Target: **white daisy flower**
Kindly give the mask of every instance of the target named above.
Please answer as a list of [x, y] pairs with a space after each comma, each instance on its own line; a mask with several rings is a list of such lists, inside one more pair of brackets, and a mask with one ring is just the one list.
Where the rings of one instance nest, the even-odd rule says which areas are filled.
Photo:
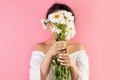
[[59, 12], [55, 12], [55, 13], [50, 14], [48, 17], [49, 20], [54, 23], [59, 23], [61, 19], [62, 16], [61, 15]]
[[71, 38], [74, 37], [75, 33], [76, 34], [75, 26], [74, 23], [69, 23], [67, 26], [66, 31], [68, 32], [65, 34], [69, 34]]

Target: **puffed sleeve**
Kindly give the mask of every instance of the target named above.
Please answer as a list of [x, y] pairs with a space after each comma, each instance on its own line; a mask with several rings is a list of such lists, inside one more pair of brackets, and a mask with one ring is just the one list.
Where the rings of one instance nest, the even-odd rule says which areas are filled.
[[30, 80], [40, 80], [40, 64], [43, 59], [44, 56], [42, 51], [33, 51], [31, 56], [30, 63], [29, 75], [30, 77], [29, 76]]
[[78, 80], [89, 80], [89, 62], [88, 57], [86, 53], [86, 50], [82, 50], [84, 51], [79, 52], [77, 56], [76, 63], [77, 66], [79, 70], [79, 75]]

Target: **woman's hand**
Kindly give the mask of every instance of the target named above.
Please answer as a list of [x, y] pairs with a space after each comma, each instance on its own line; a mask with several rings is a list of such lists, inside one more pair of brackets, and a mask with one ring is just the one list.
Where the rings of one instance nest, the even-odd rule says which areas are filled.
[[64, 41], [58, 41], [54, 43], [53, 44], [49, 49], [47, 52], [48, 55], [53, 56], [58, 54], [60, 49], [61, 50], [62, 50], [66, 48], [66, 42]]
[[53, 43], [53, 45], [48, 49], [47, 54], [48, 55], [52, 56], [51, 57], [55, 55], [56, 55], [56, 43], [57, 42]]
[[51, 60], [52, 62], [52, 56], [57, 55], [60, 49], [61, 50], [66, 48], [66, 42], [64, 41], [57, 41], [59, 42], [54, 42], [53, 44], [48, 50], [45, 57], [43, 59], [40, 66], [41, 74], [42, 78], [41, 76], [41, 80], [45, 80], [50, 70]]
[[57, 47], [57, 51], [59, 54], [58, 53], [58, 57], [57, 60], [60, 61], [61, 65], [68, 66], [72, 66], [72, 60], [70, 56], [66, 51], [62, 51], [62, 53], [59, 53], [60, 51], [58, 50], [62, 50], [66, 49], [66, 42], [64, 41], [58, 41], [57, 44], [56, 49]]
[[71, 58], [69, 54], [67, 53], [61, 53], [58, 55], [58, 59], [56, 60], [60, 61], [61, 65], [68, 66], [72, 66], [73, 63]]

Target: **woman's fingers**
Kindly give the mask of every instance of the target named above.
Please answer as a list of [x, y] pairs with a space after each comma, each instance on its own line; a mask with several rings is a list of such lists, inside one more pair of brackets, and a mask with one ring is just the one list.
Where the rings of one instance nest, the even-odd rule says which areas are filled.
[[66, 42], [64, 41], [58, 41], [55, 43], [60, 44], [66, 44]]
[[69, 62], [69, 60], [60, 59], [56, 59], [62, 64], [68, 64]]
[[57, 58], [62, 59], [68, 59], [69, 58], [69, 54], [64, 53], [60, 53], [58, 56], [60, 57]]
[[[60, 41], [56, 42], [56, 48], [57, 52], [58, 56], [57, 54], [57, 59], [60, 63], [62, 65], [66, 66], [70, 66], [71, 64], [71, 60], [70, 56], [67, 52], [66, 46], [66, 42], [64, 41]], [[60, 51], [61, 49], [62, 51], [63, 52]]]
[[65, 59], [61, 60], [63, 59], [57, 59], [60, 63], [61, 65], [68, 66], [70, 65], [69, 62], [70, 64], [69, 60], [63, 60]]
[[59, 61], [61, 65], [68, 66], [70, 65], [70, 61], [69, 54], [62, 53], [61, 52], [58, 56], [57, 60]]
[[60, 45], [66, 46], [66, 43], [57, 43], [56, 42], [57, 46], [62, 46]]
[[59, 48], [66, 47], [66, 44], [59, 44], [61, 45], [56, 45], [56, 48]]
[[57, 51], [62, 50], [63, 50], [67, 47], [63, 46], [61, 47], [57, 47]]
[[68, 60], [60, 59], [56, 59], [62, 63], [68, 63]]
[[66, 48], [66, 44], [65, 41], [58, 41], [57, 43], [56, 41], [56, 46], [57, 50], [65, 49]]
[[70, 64], [66, 63], [60, 63], [61, 65], [66, 66], [70, 66]]

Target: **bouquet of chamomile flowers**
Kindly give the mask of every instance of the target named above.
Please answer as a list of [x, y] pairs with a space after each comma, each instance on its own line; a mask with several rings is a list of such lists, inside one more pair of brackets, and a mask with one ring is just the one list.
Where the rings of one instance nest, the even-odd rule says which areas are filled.
[[[48, 26], [47, 26], [49, 23], [50, 27], [48, 28], [52, 29], [50, 30], [56, 34], [56, 41], [63, 41], [70, 40], [76, 33], [74, 22], [74, 16], [72, 16], [72, 13], [65, 10], [60, 10], [60, 11], [52, 13], [48, 15], [48, 19], [42, 19], [41, 21], [43, 25], [43, 28], [46, 30]], [[52, 63], [54, 67], [55, 71], [54, 73], [55, 77], [55, 80], [68, 80], [70, 75], [70, 71], [69, 67], [61, 65], [59, 61], [57, 61], [57, 56], [58, 55], [52, 57]], [[64, 50], [60, 50], [60, 54], [62, 51]]]

